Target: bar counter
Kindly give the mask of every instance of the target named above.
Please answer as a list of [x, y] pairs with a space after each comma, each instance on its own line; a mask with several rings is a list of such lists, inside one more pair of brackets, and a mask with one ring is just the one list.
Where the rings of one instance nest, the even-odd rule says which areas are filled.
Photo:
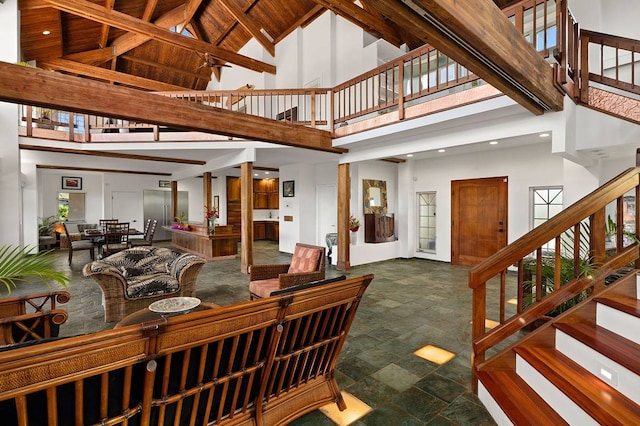
[[178, 229], [174, 229], [170, 226], [163, 226], [164, 229], [171, 232], [172, 238], [172, 246], [177, 249], [199, 255], [208, 260], [226, 259], [233, 258], [237, 255], [237, 246], [241, 237], [241, 233], [234, 233], [232, 226], [217, 226], [215, 235], [209, 235], [206, 225], [190, 224], [192, 230], [188, 231]]

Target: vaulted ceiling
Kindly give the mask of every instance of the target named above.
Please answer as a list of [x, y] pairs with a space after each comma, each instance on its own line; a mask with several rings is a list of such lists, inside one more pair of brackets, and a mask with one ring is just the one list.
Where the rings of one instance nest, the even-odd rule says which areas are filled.
[[[411, 50], [425, 43], [426, 37], [400, 24], [386, 7], [392, 3], [394, 8], [406, 9], [407, 5], [400, 2], [382, 2], [374, 0], [282, 0], [19, 0], [21, 26], [21, 49], [24, 61], [36, 61], [39, 67], [57, 70], [61, 72], [146, 90], [160, 91], [194, 89], [203, 91], [211, 79], [240, 67], [274, 74], [277, 68], [271, 63], [237, 53], [253, 38], [270, 54], [274, 55], [276, 45], [294, 30], [308, 25], [329, 9], [359, 26], [369, 33], [398, 46], [406, 44]], [[513, 0], [493, 0], [500, 8]]]

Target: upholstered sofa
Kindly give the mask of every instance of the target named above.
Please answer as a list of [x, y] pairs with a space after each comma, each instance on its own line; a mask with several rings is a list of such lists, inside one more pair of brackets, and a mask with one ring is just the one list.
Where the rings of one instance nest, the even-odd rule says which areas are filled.
[[85, 265], [83, 269], [83, 274], [95, 280], [102, 290], [105, 313], [105, 322], [118, 321], [128, 314], [139, 310], [160, 299], [177, 296], [195, 296], [195, 288], [197, 276], [206, 260], [197, 255], [175, 251], [171, 249], [162, 247], [141, 246], [124, 250], [100, 260], [93, 261]]
[[0, 416], [2, 424], [13, 425], [75, 424], [180, 425], [285, 425], [306, 413], [333, 402], [341, 409], [347, 408], [335, 378], [335, 367], [361, 299], [373, 276], [368, 275], [286, 292], [280, 295], [151, 321], [14, 349], [0, 353]]

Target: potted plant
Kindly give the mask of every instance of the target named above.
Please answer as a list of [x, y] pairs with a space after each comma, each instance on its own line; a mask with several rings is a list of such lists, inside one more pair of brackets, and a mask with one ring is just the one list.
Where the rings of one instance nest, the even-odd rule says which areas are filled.
[[216, 221], [219, 216], [219, 211], [215, 208], [211, 209], [207, 206], [205, 204], [205, 217], [207, 221], [208, 230], [210, 235], [214, 235], [215, 233]]
[[52, 236], [54, 231], [55, 224], [57, 223], [57, 217], [52, 215], [43, 218], [39, 218], [38, 231], [38, 235], [42, 237]]
[[34, 247], [28, 247], [9, 245], [2, 245], [0, 248], [0, 283], [6, 287], [8, 293], [20, 283], [40, 282], [49, 285], [51, 281], [55, 281], [65, 288], [71, 279], [62, 272], [57, 270], [55, 266], [55, 257], [51, 251], [34, 252]]
[[186, 219], [186, 216], [184, 212], [181, 212], [175, 219], [176, 223], [172, 226], [173, 229], [177, 229], [187, 231], [191, 230], [189, 224], [185, 223]]

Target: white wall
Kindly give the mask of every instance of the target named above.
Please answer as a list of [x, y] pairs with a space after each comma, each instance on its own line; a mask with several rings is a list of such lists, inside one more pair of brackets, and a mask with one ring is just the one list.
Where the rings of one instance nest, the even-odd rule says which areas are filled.
[[[350, 249], [350, 263], [354, 266], [400, 256], [401, 241], [381, 243], [365, 243], [364, 210], [363, 201], [364, 197], [363, 180], [368, 179], [385, 181], [387, 190], [387, 213], [395, 215], [395, 227], [402, 227], [406, 220], [406, 213], [397, 211], [398, 199], [398, 166], [394, 163], [379, 161], [369, 161], [365, 162], [355, 163], [350, 165], [351, 179], [351, 196], [350, 213], [359, 219], [362, 225], [356, 233], [355, 242]], [[403, 187], [403, 191], [408, 189]]]
[[[23, 213], [20, 166], [20, 153], [18, 147], [18, 128], [16, 124], [18, 119], [18, 105], [0, 102], [0, 195], [2, 200], [0, 207], [0, 244], [24, 244], [22, 232], [23, 220], [30, 222], [37, 222], [37, 212], [30, 208]], [[11, 63], [16, 63], [19, 57], [18, 50], [18, 17], [17, 0], [7, 0], [0, 7], [0, 28], [2, 28], [2, 47], [0, 51], [0, 60]]]
[[[530, 230], [529, 191], [531, 187], [558, 185], [565, 185], [565, 160], [558, 156], [550, 154], [550, 142], [544, 142], [539, 144], [510, 149], [499, 150], [499, 157], [490, 152], [482, 152], [464, 155], [458, 155], [426, 160], [412, 160], [415, 185], [402, 193], [408, 197], [409, 210], [416, 212], [416, 192], [436, 191], [437, 217], [436, 227], [437, 231], [436, 254], [416, 252], [416, 222], [409, 225], [408, 241], [403, 242], [412, 247], [416, 257], [445, 261], [451, 261], [451, 220], [451, 181], [456, 180], [503, 176], [508, 176], [508, 241], [512, 242]], [[591, 182], [583, 182], [580, 188], [583, 195], [594, 189], [598, 184], [593, 178]], [[576, 188], [569, 190], [575, 192]]]

